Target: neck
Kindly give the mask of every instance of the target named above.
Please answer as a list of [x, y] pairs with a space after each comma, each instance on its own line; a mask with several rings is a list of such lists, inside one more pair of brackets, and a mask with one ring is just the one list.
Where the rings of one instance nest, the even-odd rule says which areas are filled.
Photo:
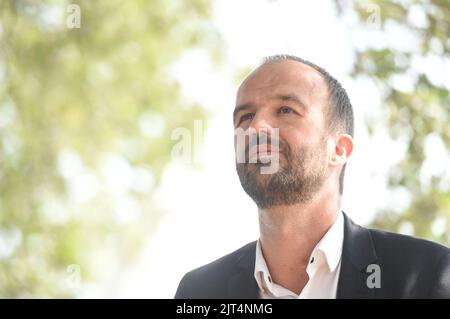
[[278, 284], [298, 294], [299, 294], [308, 280], [308, 276], [306, 272], [306, 268], [309, 262], [309, 258], [313, 250], [317, 244], [326, 233], [336, 220], [340, 205], [340, 196], [334, 192], [323, 192], [317, 195], [312, 200], [306, 203], [301, 203], [289, 206], [278, 206], [265, 209], [259, 209], [260, 240], [264, 258], [268, 266], [273, 281]]

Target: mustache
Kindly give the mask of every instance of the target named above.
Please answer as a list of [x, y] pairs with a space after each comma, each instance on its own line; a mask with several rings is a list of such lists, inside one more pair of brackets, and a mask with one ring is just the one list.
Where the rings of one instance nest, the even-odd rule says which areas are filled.
[[277, 143], [280, 154], [282, 152], [289, 154], [290, 154], [290, 149], [289, 144], [280, 138], [274, 139], [270, 136], [269, 135], [265, 135], [265, 137], [261, 137], [260, 135], [256, 134], [255, 135], [251, 135], [249, 139], [249, 142], [245, 147], [244, 153], [247, 159], [249, 155], [249, 151], [253, 146], [260, 145], [273, 145], [273, 142]]

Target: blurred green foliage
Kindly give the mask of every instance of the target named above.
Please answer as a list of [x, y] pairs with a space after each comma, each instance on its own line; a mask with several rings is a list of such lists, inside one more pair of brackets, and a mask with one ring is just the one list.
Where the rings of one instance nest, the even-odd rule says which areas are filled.
[[[220, 39], [209, 24], [210, 6], [207, 0], [184, 1], [180, 0], [122, 1], [118, 0], [82, 1], [67, 1], [1, 0], [0, 8], [0, 297], [62, 297], [83, 296], [77, 286], [78, 278], [85, 285], [111, 281], [133, 260], [147, 236], [156, 226], [161, 212], [151, 205], [153, 190], [171, 156], [170, 132], [176, 127], [192, 127], [194, 119], [202, 119], [206, 116], [200, 106], [183, 104], [178, 84], [169, 73], [170, 65], [188, 48], [199, 47], [208, 50], [214, 59], [219, 55], [216, 46]], [[72, 3], [79, 5], [81, 12], [81, 27], [69, 29], [66, 24], [68, 16], [67, 6]]]
[[[114, 0], [84, 1], [42, 0], [0, 0], [0, 297], [66, 297], [81, 296], [97, 284], [112, 282], [138, 254], [146, 238], [157, 225], [161, 213], [152, 203], [152, 192], [169, 160], [173, 143], [168, 143], [172, 130], [177, 127], [192, 128], [194, 119], [204, 119], [206, 115], [200, 106], [183, 104], [179, 86], [168, 70], [186, 49], [197, 47], [207, 50], [215, 62], [221, 59], [220, 38], [209, 23], [210, 3], [206, 0], [183, 1], [179, 0], [124, 1]], [[413, 60], [421, 57], [450, 61], [450, 2], [441, 0], [419, 1], [336, 1], [341, 14], [349, 10], [357, 14], [360, 28], [367, 28], [367, 35], [389, 32], [393, 24], [399, 25], [415, 36], [419, 44], [412, 50], [379, 46], [357, 49], [353, 77], [370, 77], [381, 91], [386, 114], [386, 124], [393, 138], [407, 142], [406, 157], [393, 168], [388, 181], [392, 190], [405, 189], [412, 199], [406, 211], [400, 213], [389, 210], [381, 211], [373, 223], [375, 227], [397, 231], [406, 225], [412, 225], [414, 234], [450, 245], [450, 197], [448, 176], [435, 176], [427, 183], [419, 176], [426, 157], [426, 141], [431, 136], [438, 137], [448, 151], [450, 143], [450, 106], [448, 87], [431, 79], [421, 70], [413, 70], [414, 87], [412, 91], [401, 90], [392, 85], [392, 77], [408, 74]], [[69, 29], [66, 24], [69, 3], [79, 4], [81, 11], [81, 28]], [[425, 13], [426, 24], [411, 24], [409, 17], [413, 10]], [[437, 222], [446, 225], [443, 232], [433, 232]], [[377, 123], [368, 121], [370, 131], [377, 130]], [[373, 21], [373, 8], [379, 13], [380, 21]], [[79, 278], [83, 286], [83, 291], [76, 286]], [[378, 31], [372, 25], [379, 22]]]
[[[357, 13], [358, 27], [367, 32], [366, 37], [382, 39], [390, 32], [399, 32], [412, 41], [409, 46], [391, 48], [388, 42], [357, 49], [356, 60], [352, 75], [356, 80], [363, 77], [369, 78], [375, 83], [382, 97], [386, 124], [393, 139], [402, 141], [407, 144], [405, 157], [390, 170], [389, 186], [392, 191], [401, 190], [408, 192], [411, 199], [409, 207], [404, 211], [395, 213], [395, 208], [382, 210], [377, 216], [372, 226], [397, 232], [406, 228], [416, 236], [436, 241], [448, 246], [450, 242], [450, 178], [447, 164], [447, 174], [435, 174], [428, 178], [421, 177], [427, 158], [435, 156], [426, 152], [426, 145], [430, 138], [444, 146], [446, 157], [440, 160], [449, 162], [450, 136], [450, 119], [449, 74], [445, 75], [445, 82], [430, 77], [427, 69], [419, 69], [417, 61], [421, 61], [432, 69], [436, 63], [443, 68], [450, 63], [450, 2], [446, 0], [419, 1], [415, 0], [401, 1], [382, 0], [364, 1], [336, 1], [341, 14], [349, 10]], [[395, 77], [406, 77], [408, 82], [412, 82], [412, 90], [393, 85]], [[376, 129], [376, 124], [369, 120], [367, 124], [373, 133]]]

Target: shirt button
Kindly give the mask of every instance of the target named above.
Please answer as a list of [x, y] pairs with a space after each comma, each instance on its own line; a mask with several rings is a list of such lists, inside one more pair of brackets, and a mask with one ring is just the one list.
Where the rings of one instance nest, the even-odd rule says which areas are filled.
[[313, 256], [310, 262], [312, 264], [314, 262], [314, 258]]
[[272, 282], [272, 280], [270, 276], [269, 275], [268, 279], [271, 284]]

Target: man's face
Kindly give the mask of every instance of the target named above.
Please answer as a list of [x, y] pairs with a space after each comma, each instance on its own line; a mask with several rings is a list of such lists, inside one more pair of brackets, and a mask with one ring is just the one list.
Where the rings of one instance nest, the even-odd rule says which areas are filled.
[[[251, 74], [242, 84], [237, 93], [236, 106], [233, 117], [235, 129], [259, 134], [257, 139], [247, 138], [242, 145], [235, 143], [236, 153], [245, 153], [245, 162], [236, 161], [236, 166], [240, 181], [244, 189], [260, 209], [281, 205], [290, 205], [309, 201], [322, 186], [327, 176], [328, 161], [327, 142], [328, 133], [325, 114], [328, 107], [328, 94], [326, 82], [317, 71], [307, 65], [293, 61], [281, 61], [263, 65]], [[278, 169], [271, 174], [261, 174], [261, 168], [268, 165], [267, 159], [279, 160]], [[263, 145], [259, 137], [266, 133], [268, 145], [277, 136], [275, 129], [278, 129], [278, 147]]]

